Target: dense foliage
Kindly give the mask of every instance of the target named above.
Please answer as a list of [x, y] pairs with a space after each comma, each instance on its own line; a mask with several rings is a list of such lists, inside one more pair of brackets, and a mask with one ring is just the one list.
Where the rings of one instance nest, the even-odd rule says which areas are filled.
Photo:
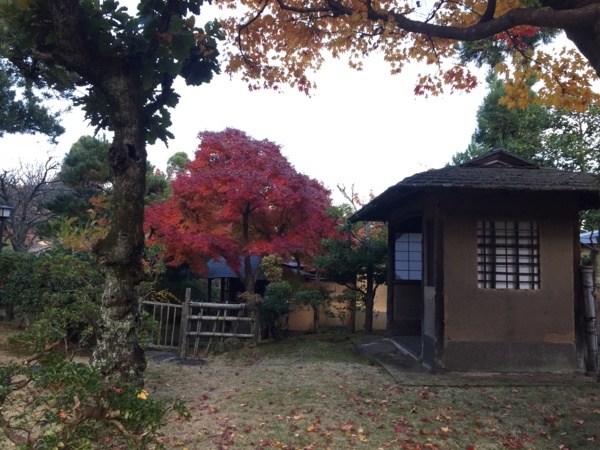
[[[20, 254], [5, 281], [5, 301], [13, 305], [17, 316], [22, 317], [33, 323], [44, 320], [45, 326], [55, 327], [55, 333], [67, 342], [77, 341], [82, 344], [94, 337], [94, 327], [99, 311], [99, 306], [102, 290], [103, 278], [96, 268], [93, 260], [86, 254], [73, 255], [58, 253], [47, 253], [39, 257]], [[15, 254], [3, 253], [0, 259], [15, 260]]]
[[351, 311], [357, 308], [355, 301], [357, 298], [365, 310], [365, 332], [372, 332], [374, 299], [378, 287], [386, 282], [387, 276], [387, 255], [388, 249], [387, 228], [383, 223], [369, 222], [362, 222], [351, 224], [347, 222], [351, 215], [357, 211], [363, 204], [358, 194], [352, 189], [349, 193], [344, 186], [338, 186], [347, 203], [339, 208], [337, 213], [341, 215], [343, 226], [339, 227], [337, 236], [324, 241], [324, 252], [314, 258], [314, 265], [324, 278], [335, 282], [346, 287], [351, 292], [343, 297], [350, 303], [345, 307]]
[[17, 315], [23, 318], [23, 330], [11, 338], [10, 347], [21, 354], [17, 362], [4, 364], [0, 369], [0, 446], [5, 444], [4, 437], [20, 447], [44, 449], [65, 448], [97, 449], [123, 447], [145, 449], [152, 445], [160, 449], [160, 442], [156, 442], [156, 434], [171, 408], [187, 416], [187, 412], [181, 401], [171, 402], [149, 398], [146, 392], [131, 384], [107, 381], [96, 367], [72, 360], [78, 354], [87, 354], [96, 337], [103, 278], [90, 254], [47, 253], [38, 257], [30, 254], [7, 252], [0, 254], [0, 284], [3, 288], [5, 304], [13, 305]]
[[327, 214], [330, 203], [329, 192], [317, 181], [297, 172], [281, 153], [279, 146], [266, 140], [259, 141], [238, 130], [227, 129], [221, 132], [204, 132], [200, 134], [200, 144], [194, 158], [172, 182], [173, 197], [163, 203], [150, 206], [147, 210], [147, 227], [151, 235], [151, 242], [160, 241], [165, 247], [165, 255], [171, 265], [186, 263], [196, 272], [203, 272], [207, 258], [224, 258], [245, 285], [246, 291], [253, 292], [259, 271], [252, 272], [249, 256], [276, 254], [286, 257], [301, 253], [309, 246], [332, 233], [335, 223]]
[[[471, 142], [466, 151], [455, 154], [452, 159], [453, 164], [459, 164], [480, 155], [494, 147], [502, 147], [518, 156], [543, 166], [575, 171], [594, 173], [598, 171], [600, 159], [598, 152], [600, 141], [600, 108], [594, 104], [582, 112], [545, 107], [535, 103], [524, 108], [510, 108], [500, 101], [505, 95], [505, 83], [495, 78], [492, 73], [489, 78], [489, 91], [477, 112], [477, 127], [472, 136]], [[530, 96], [535, 97], [535, 92], [531, 89]]]
[[[164, 448], [157, 438], [158, 429], [164, 424], [169, 411], [174, 409], [183, 416], [189, 415], [181, 400], [169, 401], [149, 397], [147, 393], [129, 384], [107, 382], [97, 369], [86, 364], [67, 362], [62, 355], [54, 351], [46, 351], [33, 358], [31, 362], [22, 364], [10, 364], [0, 368], [0, 375], [5, 382], [0, 388], [0, 402], [3, 411], [2, 430], [5, 437], [22, 448], [50, 449], [61, 448], [95, 449], [118, 448], [146, 449], [151, 448]], [[4, 415], [8, 410], [14, 413]]]

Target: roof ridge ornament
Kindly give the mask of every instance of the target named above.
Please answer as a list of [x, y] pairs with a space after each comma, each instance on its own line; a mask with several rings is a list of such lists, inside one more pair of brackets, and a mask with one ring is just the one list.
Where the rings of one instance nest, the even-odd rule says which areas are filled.
[[502, 167], [536, 169], [540, 169], [539, 166], [514, 155], [505, 149], [500, 147], [493, 147], [482, 155], [474, 158], [460, 165], [460, 167], [492, 167], [497, 168]]

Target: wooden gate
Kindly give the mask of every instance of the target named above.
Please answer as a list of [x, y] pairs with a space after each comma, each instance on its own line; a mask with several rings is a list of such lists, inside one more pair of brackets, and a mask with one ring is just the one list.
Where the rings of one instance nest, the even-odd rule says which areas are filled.
[[146, 347], [158, 348], [166, 350], [179, 349], [179, 344], [180, 330], [182, 311], [182, 304], [177, 304], [148, 301], [142, 301], [141, 306], [142, 310], [151, 316], [158, 325], [151, 335], [143, 344]]
[[143, 301], [141, 305], [144, 311], [148, 312], [158, 324], [158, 330], [146, 341], [144, 346], [165, 349], [177, 349], [179, 357], [186, 357], [190, 354], [198, 357], [201, 347], [205, 348], [205, 355], [209, 353], [212, 345], [229, 337], [258, 340], [258, 328], [256, 324], [256, 314], [248, 310], [246, 304], [228, 303], [196, 302], [191, 301], [191, 290], [187, 288], [185, 302], [181, 304], [177, 304]]
[[232, 337], [258, 340], [256, 321], [256, 314], [252, 311], [248, 311], [247, 304], [240, 303], [191, 302], [189, 288], [186, 292], [186, 300], [182, 307], [181, 323], [186, 325], [180, 327], [179, 348], [179, 357], [187, 357], [191, 348], [193, 356], [198, 356], [201, 346], [205, 345], [205, 356], [209, 353], [212, 344], [217, 340], [222, 341], [226, 338]]

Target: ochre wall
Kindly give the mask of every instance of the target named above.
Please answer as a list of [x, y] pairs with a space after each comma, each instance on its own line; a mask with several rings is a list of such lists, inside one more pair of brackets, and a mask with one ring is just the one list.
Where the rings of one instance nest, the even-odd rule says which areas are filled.
[[[445, 196], [439, 199], [443, 208], [444, 262], [444, 318], [445, 362], [446, 368], [464, 368], [472, 361], [483, 360], [482, 369], [494, 364], [486, 354], [493, 349], [496, 363], [518, 368], [524, 364], [541, 365], [550, 369], [577, 366], [575, 347], [574, 291], [575, 279], [573, 258], [576, 215], [575, 198], [567, 195], [532, 196], [521, 193], [510, 194]], [[539, 228], [540, 290], [479, 289], [477, 284], [477, 220], [503, 220], [536, 221]], [[547, 352], [547, 358], [539, 355], [540, 351]], [[485, 343], [498, 344], [486, 347]]]
[[[377, 289], [374, 301], [373, 324], [373, 332], [381, 332], [385, 331], [386, 327], [387, 294], [387, 285], [380, 285]], [[356, 312], [355, 321], [355, 331], [364, 331], [365, 312], [361, 310]]]
[[[313, 313], [312, 309], [305, 308], [296, 310], [290, 314], [288, 328], [290, 332], [303, 333], [308, 333], [313, 332]], [[386, 300], [387, 290], [385, 284], [378, 287], [374, 303], [374, 308], [373, 331], [384, 331], [386, 326]], [[338, 318], [329, 318], [322, 312], [320, 318], [321, 329], [324, 331], [341, 326], [345, 326], [350, 329], [349, 317], [343, 322]], [[355, 331], [360, 331], [364, 330], [364, 311], [357, 311], [355, 317]], [[341, 295], [345, 288], [337, 283], [326, 283], [326, 287], [331, 291], [333, 296]]]

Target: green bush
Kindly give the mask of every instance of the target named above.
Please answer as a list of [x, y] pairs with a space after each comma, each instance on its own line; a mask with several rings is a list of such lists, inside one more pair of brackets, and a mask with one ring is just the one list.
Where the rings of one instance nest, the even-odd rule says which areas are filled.
[[86, 364], [69, 363], [64, 360], [63, 356], [55, 352], [47, 352], [34, 365], [30, 363], [14, 364], [0, 368], [0, 379], [4, 380], [0, 390], [0, 400], [2, 408], [2, 430], [13, 443], [24, 449], [58, 449], [62, 448], [83, 449], [128, 448], [136, 449], [164, 448], [156, 438], [158, 429], [164, 424], [167, 413], [173, 410], [187, 418], [190, 414], [180, 400], [168, 403], [164, 400], [152, 398], [144, 391], [129, 384], [112, 383], [105, 380], [95, 368]]
[[0, 255], [0, 305], [5, 306], [5, 317], [10, 320], [13, 320], [14, 308], [12, 304], [6, 301], [5, 288], [8, 278], [16, 269], [22, 265], [25, 266], [36, 258], [32, 255], [23, 253], [11, 252], [2, 252]]
[[270, 282], [266, 288], [263, 300], [260, 304], [260, 316], [261, 326], [266, 330], [268, 337], [275, 338], [280, 338], [285, 330], [285, 324], [280, 320], [291, 312], [290, 306], [293, 296], [293, 292], [290, 283], [286, 281]]
[[159, 428], [173, 409], [184, 416], [190, 415], [180, 400], [171, 402], [150, 398], [147, 393], [132, 385], [108, 382], [94, 366], [71, 362], [73, 354], [81, 345], [93, 343], [95, 323], [100, 313], [100, 298], [103, 286], [103, 278], [89, 255], [74, 255], [59, 253], [49, 253], [40, 257], [18, 256], [0, 257], [0, 267], [8, 268], [4, 280], [6, 298], [14, 307], [16, 312], [29, 318], [32, 325], [9, 341], [13, 345], [18, 345], [27, 356], [23, 362], [0, 367], [0, 448], [3, 444], [1, 435], [22, 449], [87, 449], [130, 448], [135, 449], [162, 448], [156, 437]]
[[7, 277], [5, 284], [5, 301], [13, 306], [16, 315], [27, 318], [32, 323], [43, 318], [54, 328], [62, 331], [67, 340], [82, 343], [93, 342], [94, 326], [99, 314], [99, 306], [103, 285], [103, 277], [95, 266], [93, 258], [86, 254], [75, 255], [58, 253], [47, 253], [39, 257], [21, 259], [14, 267]]

